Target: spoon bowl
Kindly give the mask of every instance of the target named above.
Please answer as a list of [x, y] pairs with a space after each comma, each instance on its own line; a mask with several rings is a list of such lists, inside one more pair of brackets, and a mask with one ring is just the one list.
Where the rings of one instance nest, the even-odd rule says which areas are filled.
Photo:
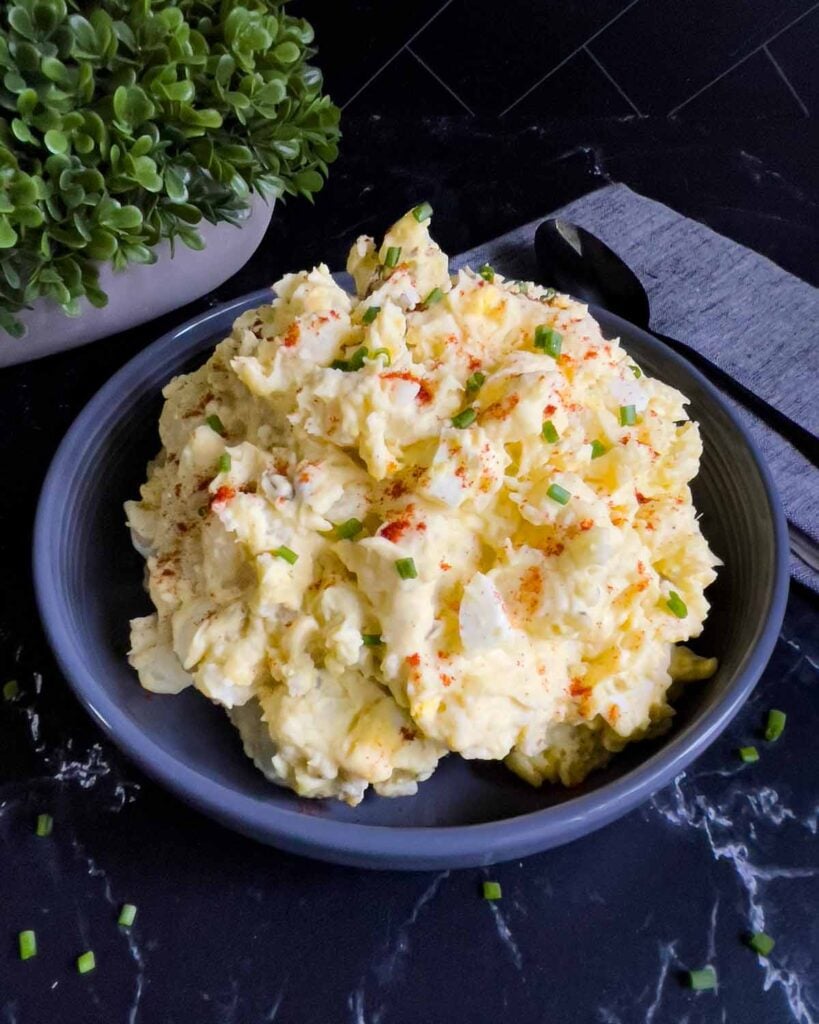
[[559, 219], [548, 219], [538, 226], [535, 237], [535, 249], [539, 268], [543, 281], [588, 303], [600, 306], [638, 326], [647, 327], [649, 320], [649, 299], [638, 277], [619, 256], [602, 241], [581, 227]]

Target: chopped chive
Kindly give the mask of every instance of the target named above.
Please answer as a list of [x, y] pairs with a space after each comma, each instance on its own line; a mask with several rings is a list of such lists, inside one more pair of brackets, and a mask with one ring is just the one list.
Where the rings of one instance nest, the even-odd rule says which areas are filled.
[[231, 457], [228, 452], [223, 452], [218, 461], [218, 471], [221, 473], [226, 473], [230, 471], [232, 463]]
[[362, 317], [362, 323], [369, 326], [377, 317], [380, 311], [381, 307], [377, 306], [370, 306], [365, 312]]
[[19, 955], [21, 960], [27, 960], [37, 955], [37, 946], [36, 935], [33, 930], [25, 930], [20, 932], [18, 937], [19, 947]]
[[681, 619], [685, 618], [688, 613], [687, 607], [677, 592], [671, 591], [668, 599], [666, 603], [667, 608], [672, 614]]
[[713, 967], [708, 966], [701, 969], [688, 971], [688, 980], [690, 988], [697, 991], [703, 991], [716, 989], [717, 983], [717, 977], [716, 972]]
[[383, 644], [383, 640], [381, 634], [369, 634], [361, 633], [363, 646], [378, 646]]
[[7, 681], [3, 686], [3, 697], [5, 701], [13, 701], [19, 694], [19, 685], [16, 679], [12, 679]]
[[481, 371], [476, 371], [465, 381], [465, 388], [467, 392], [477, 392], [481, 388], [485, 381], [485, 376]]
[[477, 415], [476, 410], [472, 407], [468, 407], [452, 417], [451, 421], [453, 426], [460, 429], [465, 429], [475, 422]]
[[137, 912], [137, 906], [127, 903], [122, 906], [117, 922], [119, 926], [130, 927], [133, 925]]
[[560, 355], [562, 347], [562, 335], [552, 328], [546, 325], [539, 325], [535, 329], [534, 343], [535, 347], [540, 349], [553, 358], [557, 358]]
[[640, 368], [634, 364], [630, 364], [629, 368], [633, 372], [634, 377], [638, 379], [642, 377], [642, 372]]
[[335, 534], [338, 539], [353, 539], [363, 528], [362, 522], [356, 518], [351, 518], [335, 526]]
[[500, 884], [496, 881], [484, 881], [482, 886], [483, 898], [492, 901], [502, 899], [502, 889]]
[[541, 302], [549, 302], [556, 296], [557, 292], [554, 288], [548, 286], [540, 297]]
[[551, 484], [547, 491], [547, 496], [556, 502], [561, 505], [566, 505], [571, 497], [571, 493], [567, 490], [558, 484]]
[[384, 261], [384, 266], [391, 269], [395, 267], [398, 263], [401, 255], [401, 247], [392, 246], [387, 249]]
[[608, 449], [606, 447], [600, 440], [594, 439], [591, 444], [591, 456], [592, 460], [599, 458], [606, 453]]
[[767, 722], [765, 732], [765, 739], [770, 742], [774, 742], [780, 738], [784, 730], [787, 716], [782, 710], [771, 709], [768, 714]]
[[739, 758], [746, 764], [755, 763], [759, 760], [759, 754], [757, 748], [754, 746], [746, 746], [738, 749]]
[[51, 815], [43, 813], [37, 816], [35, 832], [38, 837], [47, 837], [52, 833], [53, 827], [53, 819]]
[[340, 370], [344, 372], [348, 372], [350, 368], [348, 360], [336, 359], [330, 364], [330, 368], [337, 370]]
[[636, 410], [634, 405], [619, 406], [619, 421], [622, 426], [632, 426], [636, 424]]
[[286, 561], [292, 565], [296, 563], [298, 556], [293, 550], [285, 546], [281, 546], [272, 552], [273, 555]]
[[363, 367], [364, 361], [368, 356], [368, 350], [362, 346], [355, 351], [348, 361], [348, 369], [351, 371], [358, 371]]
[[215, 414], [211, 414], [206, 419], [206, 423], [212, 430], [221, 435], [224, 436], [226, 432], [223, 424], [219, 416]]
[[405, 580], [417, 578], [418, 574], [413, 558], [410, 557], [396, 560], [395, 564], [396, 570], [400, 578]]
[[94, 952], [90, 950], [80, 955], [77, 959], [76, 963], [78, 973], [83, 974], [88, 973], [94, 970], [96, 965]]
[[481, 278], [490, 283], [494, 283], [495, 273], [494, 268], [488, 264], [484, 264], [479, 269], [478, 273]]
[[542, 429], [542, 435], [545, 440], [550, 443], [554, 443], [558, 441], [559, 435], [554, 425], [550, 419], [544, 422]]
[[384, 356], [385, 360], [385, 364], [388, 368], [391, 364], [391, 356], [390, 352], [387, 348], [381, 347], [382, 348], [375, 349], [370, 356], [370, 359], [374, 361], [380, 356]]
[[421, 223], [431, 218], [433, 210], [430, 204], [425, 201], [418, 205], [412, 210], [412, 214], [417, 222]]
[[429, 294], [424, 301], [425, 306], [429, 306], [442, 300], [444, 293], [440, 288], [436, 287]]
[[750, 935], [747, 940], [749, 947], [762, 956], [767, 957], [771, 952], [775, 945], [775, 940], [770, 936], [765, 933], [759, 932]]

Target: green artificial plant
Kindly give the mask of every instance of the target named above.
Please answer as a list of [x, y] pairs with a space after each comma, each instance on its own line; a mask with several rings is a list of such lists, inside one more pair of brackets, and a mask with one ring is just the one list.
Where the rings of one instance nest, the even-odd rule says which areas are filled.
[[107, 302], [98, 280], [98, 264], [152, 263], [161, 238], [203, 248], [196, 226], [200, 221], [239, 223], [254, 191], [266, 197], [317, 192], [337, 151], [339, 111], [322, 92], [322, 74], [307, 62], [313, 54], [311, 25], [286, 13], [284, 0], [14, 0], [0, 9], [0, 328], [18, 336], [22, 329], [15, 314], [40, 296], [53, 299], [70, 315], [77, 315], [81, 296], [99, 307]]

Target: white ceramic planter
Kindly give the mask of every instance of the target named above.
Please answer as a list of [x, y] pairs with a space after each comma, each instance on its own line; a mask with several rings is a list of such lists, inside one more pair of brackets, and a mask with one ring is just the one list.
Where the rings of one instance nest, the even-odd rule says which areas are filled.
[[206, 246], [202, 251], [194, 251], [179, 242], [172, 257], [168, 242], [159, 245], [157, 262], [151, 265], [133, 265], [116, 273], [108, 263], [100, 269], [100, 284], [109, 297], [108, 305], [99, 310], [82, 299], [82, 314], [75, 318], [66, 316], [58, 305], [46, 300], [37, 301], [31, 309], [22, 311], [19, 317], [25, 327], [25, 335], [15, 340], [0, 330], [0, 367], [21, 363], [84, 344], [138, 325], [184, 305], [219, 286], [243, 266], [259, 246], [272, 217], [272, 206], [255, 195], [247, 216], [240, 228], [226, 223], [214, 225], [204, 222], [198, 227]]

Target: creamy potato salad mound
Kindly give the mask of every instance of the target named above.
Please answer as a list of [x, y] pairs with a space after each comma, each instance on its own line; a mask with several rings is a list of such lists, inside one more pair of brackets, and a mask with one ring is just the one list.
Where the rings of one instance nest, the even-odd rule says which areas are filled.
[[156, 612], [131, 622], [131, 662], [147, 690], [174, 694], [191, 685], [228, 711], [248, 754], [269, 778], [305, 796], [360, 801], [369, 785], [382, 795], [411, 795], [449, 751], [468, 758], [499, 759], [533, 785], [550, 779], [573, 785], [628, 742], [662, 730], [672, 714], [668, 699], [671, 681], [706, 678], [717, 666], [677, 645], [700, 634], [717, 561], [701, 534], [688, 485], [698, 468], [702, 445], [681, 393], [643, 374], [615, 339], [605, 339], [585, 306], [549, 289], [504, 279], [487, 267], [449, 274], [447, 257], [429, 236], [430, 210], [425, 203], [394, 224], [380, 245], [359, 237], [347, 261], [357, 295], [340, 288], [325, 265], [282, 278], [271, 304], [243, 314], [203, 368], [170, 382], [159, 426], [163, 447], [127, 516], [137, 548], [147, 559], [147, 587]]

